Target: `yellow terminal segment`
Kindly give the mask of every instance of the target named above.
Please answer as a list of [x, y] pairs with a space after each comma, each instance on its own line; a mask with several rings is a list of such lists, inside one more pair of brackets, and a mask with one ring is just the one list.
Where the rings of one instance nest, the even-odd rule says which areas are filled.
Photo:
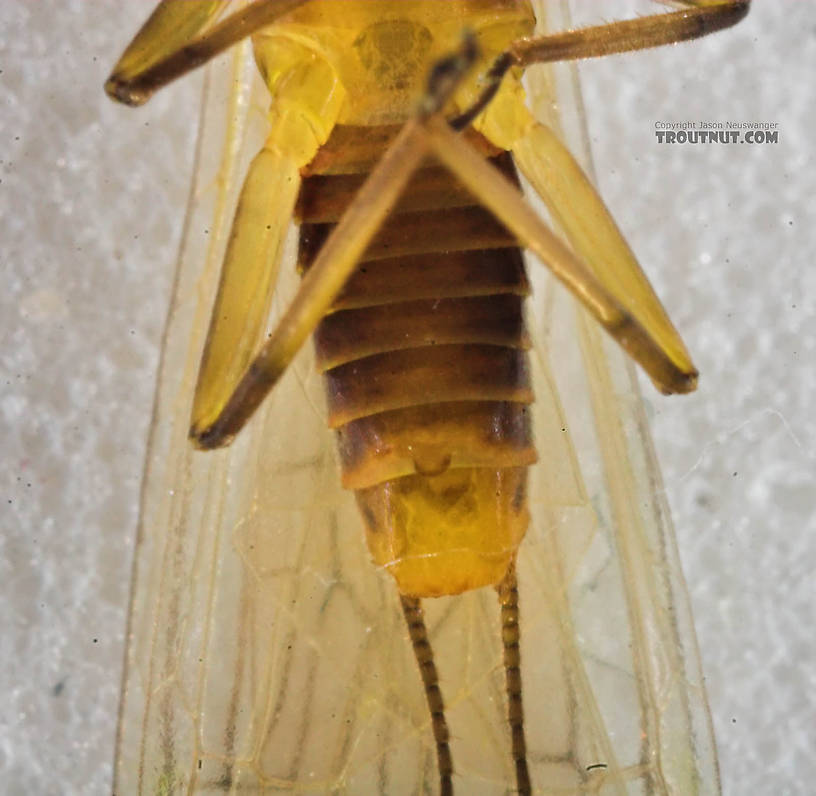
[[427, 597], [457, 594], [502, 581], [530, 522], [526, 498], [526, 467], [497, 469], [474, 468], [449, 469], [437, 475], [413, 475], [388, 481], [356, 493], [358, 504], [365, 519], [368, 546], [375, 562], [393, 575], [402, 594]]

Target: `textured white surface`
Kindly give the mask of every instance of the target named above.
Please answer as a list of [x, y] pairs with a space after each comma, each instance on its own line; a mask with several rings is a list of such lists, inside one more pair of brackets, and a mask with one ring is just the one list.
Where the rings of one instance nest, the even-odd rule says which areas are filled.
[[[812, 70], [816, 61], [816, 34], [807, 3], [758, 3], [740, 27], [701, 42], [581, 66], [600, 186], [690, 346], [702, 375], [700, 392], [688, 398], [665, 399], [646, 388], [695, 613], [720, 751], [725, 794], [809, 794], [816, 779], [816, 667], [814, 635], [814, 421], [807, 398], [814, 393], [814, 237], [806, 207], [814, 194]], [[101, 86], [110, 65], [146, 11], [144, 5], [76, 0], [51, 6], [7, 0], [0, 8], [0, 256], [4, 286], [0, 319], [2, 535], [0, 539], [0, 766], [6, 793], [101, 793], [109, 792], [132, 546], [159, 342], [189, 177], [199, 91], [197, 77], [167, 90], [138, 112], [116, 107], [103, 97]], [[655, 141], [655, 121], [778, 121], [781, 137], [777, 145], [671, 146]]]

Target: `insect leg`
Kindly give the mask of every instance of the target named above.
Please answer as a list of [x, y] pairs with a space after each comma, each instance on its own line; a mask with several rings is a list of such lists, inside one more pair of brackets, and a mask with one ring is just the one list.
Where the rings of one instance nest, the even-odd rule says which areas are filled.
[[686, 9], [663, 13], [517, 41], [508, 49], [513, 57], [513, 65], [522, 66], [538, 63], [589, 58], [649, 48], [701, 37], [734, 25], [747, 15], [751, 0], [679, 0]]
[[521, 244], [533, 251], [632, 357], [641, 365], [664, 392], [688, 392], [696, 386], [696, 370], [687, 367], [685, 362], [675, 359], [637, 315], [637, 303], [618, 296], [577, 256], [555, 234], [524, 200], [521, 193], [444, 123], [431, 118], [425, 128], [435, 154], [482, 203], [517, 237]]
[[266, 324], [284, 242], [301, 181], [298, 166], [294, 159], [267, 145], [253, 160], [244, 182], [227, 247], [195, 391], [192, 418], [193, 427], [206, 426], [217, 417], [257, 349]]
[[552, 218], [566, 235], [573, 250], [594, 275], [639, 322], [674, 365], [682, 382], [666, 384], [655, 378], [658, 388], [671, 392], [685, 392], [694, 387], [697, 373], [682, 340], [602, 199], [576, 160], [550, 128], [536, 121], [526, 108], [521, 86], [511, 81], [502, 90], [476, 125], [493, 143], [512, 151], [516, 165], [546, 205]]
[[307, 0], [257, 0], [208, 29], [207, 28], [228, 5], [224, 0], [181, 2], [177, 0], [162, 0], [120, 58], [105, 85], [105, 90], [111, 98], [129, 105], [142, 105], [158, 89], [199, 66]]
[[[533, 64], [598, 57], [664, 45], [701, 37], [735, 25], [747, 15], [751, 0], [675, 0], [678, 4], [688, 6], [685, 10], [658, 14], [557, 33], [517, 40], [496, 59], [483, 78], [483, 88], [477, 98], [452, 124], [457, 129], [462, 129], [472, 122], [490, 102], [497, 92], [504, 76], [513, 67], [525, 67]], [[670, 0], [656, 0], [668, 4]]]
[[511, 728], [512, 752], [515, 768], [518, 793], [522, 796], [530, 796], [532, 789], [527, 763], [522, 694], [520, 646], [520, 629], [518, 599], [518, 589], [514, 564], [511, 564], [504, 579], [497, 587], [501, 609], [502, 641], [508, 703], [508, 720]]
[[[332, 67], [312, 54], [308, 49], [294, 45], [289, 55], [288, 67], [281, 70], [281, 79], [272, 86], [273, 98], [269, 113], [270, 131], [264, 147], [251, 164], [243, 185], [229, 238], [195, 391], [191, 421], [193, 437], [216, 421], [249, 365], [263, 338], [284, 244], [301, 183], [300, 169], [312, 159], [330, 135], [343, 102], [344, 92]], [[308, 84], [311, 90], [305, 97], [300, 87]]]
[[189, 434], [200, 448], [208, 449], [226, 445], [243, 426], [286, 369], [308, 336], [315, 328], [353, 271], [361, 254], [378, 230], [413, 173], [421, 163], [427, 151], [419, 121], [413, 120], [406, 125], [360, 189], [354, 200], [328, 238], [302, 281], [294, 298], [274, 330], [242, 377], [218, 416], [208, 424], [194, 424]]
[[418, 598], [400, 595], [401, 603], [413, 648], [423, 682], [428, 705], [431, 715], [434, 738], [436, 744], [440, 784], [440, 796], [453, 796], [452, 778], [453, 772], [452, 758], [449, 745], [449, 732], [444, 712], [444, 704], [432, 651], [428, 637], [421, 604]]

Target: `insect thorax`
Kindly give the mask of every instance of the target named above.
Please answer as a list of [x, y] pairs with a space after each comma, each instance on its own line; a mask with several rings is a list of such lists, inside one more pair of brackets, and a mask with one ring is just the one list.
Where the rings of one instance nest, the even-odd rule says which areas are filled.
[[479, 40], [482, 66], [486, 66], [514, 40], [532, 32], [534, 17], [528, 0], [312, 0], [255, 38], [256, 59], [274, 95], [277, 83], [295, 61], [302, 61], [305, 55], [330, 65], [346, 98], [338, 120], [342, 124], [379, 124], [403, 121], [412, 111], [423, 92], [427, 75], [432, 64], [459, 48], [463, 31], [472, 31]]

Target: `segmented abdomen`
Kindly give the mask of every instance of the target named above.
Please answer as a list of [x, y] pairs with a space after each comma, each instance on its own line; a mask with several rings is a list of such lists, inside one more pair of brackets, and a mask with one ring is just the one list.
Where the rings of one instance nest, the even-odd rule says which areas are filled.
[[[337, 430], [344, 486], [355, 490], [367, 527], [369, 545], [376, 561], [396, 575], [401, 592], [422, 596], [458, 592], [501, 580], [526, 527], [526, 467], [535, 461], [527, 406], [533, 401], [526, 352], [529, 345], [521, 305], [529, 290], [521, 254], [512, 236], [441, 166], [429, 162], [410, 182], [402, 198], [366, 252], [359, 267], [314, 335], [317, 363], [326, 380], [330, 427]], [[397, 128], [338, 128], [307, 170], [297, 205], [300, 229], [299, 269], [306, 270]], [[511, 159], [474, 134], [470, 138], [510, 179], [516, 179]], [[455, 558], [461, 577], [445, 571]]]

